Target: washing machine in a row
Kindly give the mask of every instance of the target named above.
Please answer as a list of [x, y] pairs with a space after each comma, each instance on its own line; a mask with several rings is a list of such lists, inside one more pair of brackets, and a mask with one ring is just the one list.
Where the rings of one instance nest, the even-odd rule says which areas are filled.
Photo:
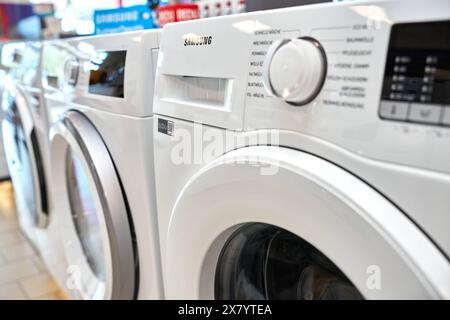
[[410, 0], [315, 5], [168, 25], [164, 28], [155, 84], [154, 125], [156, 191], [165, 294], [168, 299], [317, 299], [450, 298], [450, 150], [450, 94], [449, 65], [450, 2], [443, 0], [429, 2]]
[[45, 142], [47, 133], [45, 112], [43, 113], [40, 94], [39, 71], [41, 42], [19, 42], [5, 45], [3, 51], [10, 51], [10, 56], [16, 65], [5, 80], [5, 89], [2, 106], [5, 113], [5, 118], [2, 124], [3, 141], [9, 169], [15, 190], [19, 222], [25, 234], [37, 248], [38, 246], [36, 230], [47, 226], [48, 222], [47, 180], [45, 174]]
[[52, 275], [62, 287], [66, 279], [66, 265], [59, 235], [57, 220], [55, 215], [50, 214], [52, 206], [52, 191], [50, 185], [51, 166], [49, 162], [48, 116], [43, 99], [41, 82], [42, 42], [18, 42], [5, 44], [2, 53], [2, 60], [8, 61], [11, 68], [5, 80], [5, 90], [2, 98], [2, 107], [6, 115], [2, 123], [3, 143], [10, 173], [14, 188], [19, 224], [25, 235], [41, 256]]
[[142, 31], [115, 35], [88, 37], [64, 41], [48, 42], [44, 44], [43, 84], [46, 106], [49, 110], [52, 176], [52, 190], [55, 199], [54, 212], [58, 217], [61, 240], [67, 261], [67, 275], [66, 288], [74, 298], [89, 299], [153, 299], [162, 297], [162, 290], [153, 175], [153, 115], [152, 110], [154, 75], [159, 44], [159, 31]]

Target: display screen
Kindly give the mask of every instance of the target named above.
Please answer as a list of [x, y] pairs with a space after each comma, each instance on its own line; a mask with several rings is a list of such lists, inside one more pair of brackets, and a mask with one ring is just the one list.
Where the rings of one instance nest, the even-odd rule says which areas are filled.
[[434, 104], [450, 104], [450, 21], [441, 21], [437, 22], [398, 24], [392, 27], [384, 78], [382, 94], [382, 100], [429, 103]]
[[106, 51], [102, 52], [99, 52], [95, 58], [91, 60], [91, 65], [89, 85], [89, 93], [122, 98], [124, 97], [124, 81], [125, 69], [126, 51]]

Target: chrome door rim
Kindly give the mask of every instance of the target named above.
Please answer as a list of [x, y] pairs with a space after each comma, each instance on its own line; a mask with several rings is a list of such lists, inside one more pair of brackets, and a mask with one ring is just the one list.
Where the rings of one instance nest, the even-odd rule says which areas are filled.
[[[56, 212], [60, 213], [62, 222], [67, 228], [62, 233], [65, 250], [69, 265], [80, 265], [80, 272], [85, 272], [88, 278], [94, 281], [94, 285], [89, 288], [78, 288], [82, 298], [107, 299], [132, 299], [135, 295], [135, 270], [133, 240], [129, 222], [127, 206], [121, 186], [120, 181], [109, 153], [98, 132], [86, 117], [75, 111], [68, 111], [61, 120], [50, 129], [51, 145], [51, 158], [54, 170], [53, 180], [55, 188], [60, 192], [59, 198], [55, 203]], [[66, 181], [66, 154], [70, 149], [77, 155], [88, 178], [93, 191], [93, 196], [96, 206], [97, 217], [100, 222], [105, 261], [105, 282], [97, 278], [85, 259], [83, 251], [72, 217]]]

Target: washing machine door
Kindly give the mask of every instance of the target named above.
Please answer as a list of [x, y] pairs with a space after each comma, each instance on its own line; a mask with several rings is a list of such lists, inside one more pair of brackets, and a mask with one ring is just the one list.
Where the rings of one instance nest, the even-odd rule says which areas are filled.
[[137, 279], [137, 259], [135, 247], [135, 240], [132, 223], [125, 196], [121, 186], [121, 182], [107, 148], [98, 132], [90, 121], [79, 112], [69, 111], [50, 129], [51, 145], [51, 159], [53, 167], [53, 181], [55, 188], [55, 209], [61, 223], [61, 235], [64, 242], [64, 249], [69, 266], [67, 286], [75, 298], [90, 299], [134, 299], [137, 289], [135, 283]]
[[365, 182], [343, 169], [325, 160], [303, 152], [286, 148], [257, 146], [235, 150], [215, 160], [192, 177], [179, 196], [171, 214], [164, 263], [167, 298], [242, 299], [339, 299], [450, 298], [450, 263], [424, 233], [398, 208]]
[[[9, 174], [8, 169], [6, 158], [4, 152], [4, 150], [2, 134], [0, 132], [0, 181], [5, 180], [9, 178]], [[3, 109], [1, 106], [3, 105], [3, 98], [4, 86], [5, 80], [7, 76], [5, 70], [2, 70], [2, 66], [0, 61], [0, 123], [2, 122], [5, 116]], [[0, 56], [1, 54], [1, 47], [0, 49]]]
[[45, 177], [41, 151], [33, 119], [30, 110], [30, 101], [23, 91], [16, 87], [14, 96], [10, 98], [5, 109], [5, 118], [2, 122], [2, 130], [4, 147], [10, 174], [14, 185], [15, 191], [21, 199], [22, 208], [26, 215], [25, 221], [34, 227], [45, 228], [48, 224], [48, 210], [47, 187]]

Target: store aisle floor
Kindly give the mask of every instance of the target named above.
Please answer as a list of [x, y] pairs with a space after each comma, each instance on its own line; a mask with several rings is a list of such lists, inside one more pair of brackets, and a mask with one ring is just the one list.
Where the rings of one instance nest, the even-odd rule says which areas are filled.
[[18, 224], [14, 201], [13, 189], [10, 182], [4, 182], [0, 184], [0, 300], [11, 299], [19, 299], [23, 300], [34, 299], [54, 300], [65, 299], [65, 296], [56, 283], [49, 274], [39, 255], [22, 233]]

